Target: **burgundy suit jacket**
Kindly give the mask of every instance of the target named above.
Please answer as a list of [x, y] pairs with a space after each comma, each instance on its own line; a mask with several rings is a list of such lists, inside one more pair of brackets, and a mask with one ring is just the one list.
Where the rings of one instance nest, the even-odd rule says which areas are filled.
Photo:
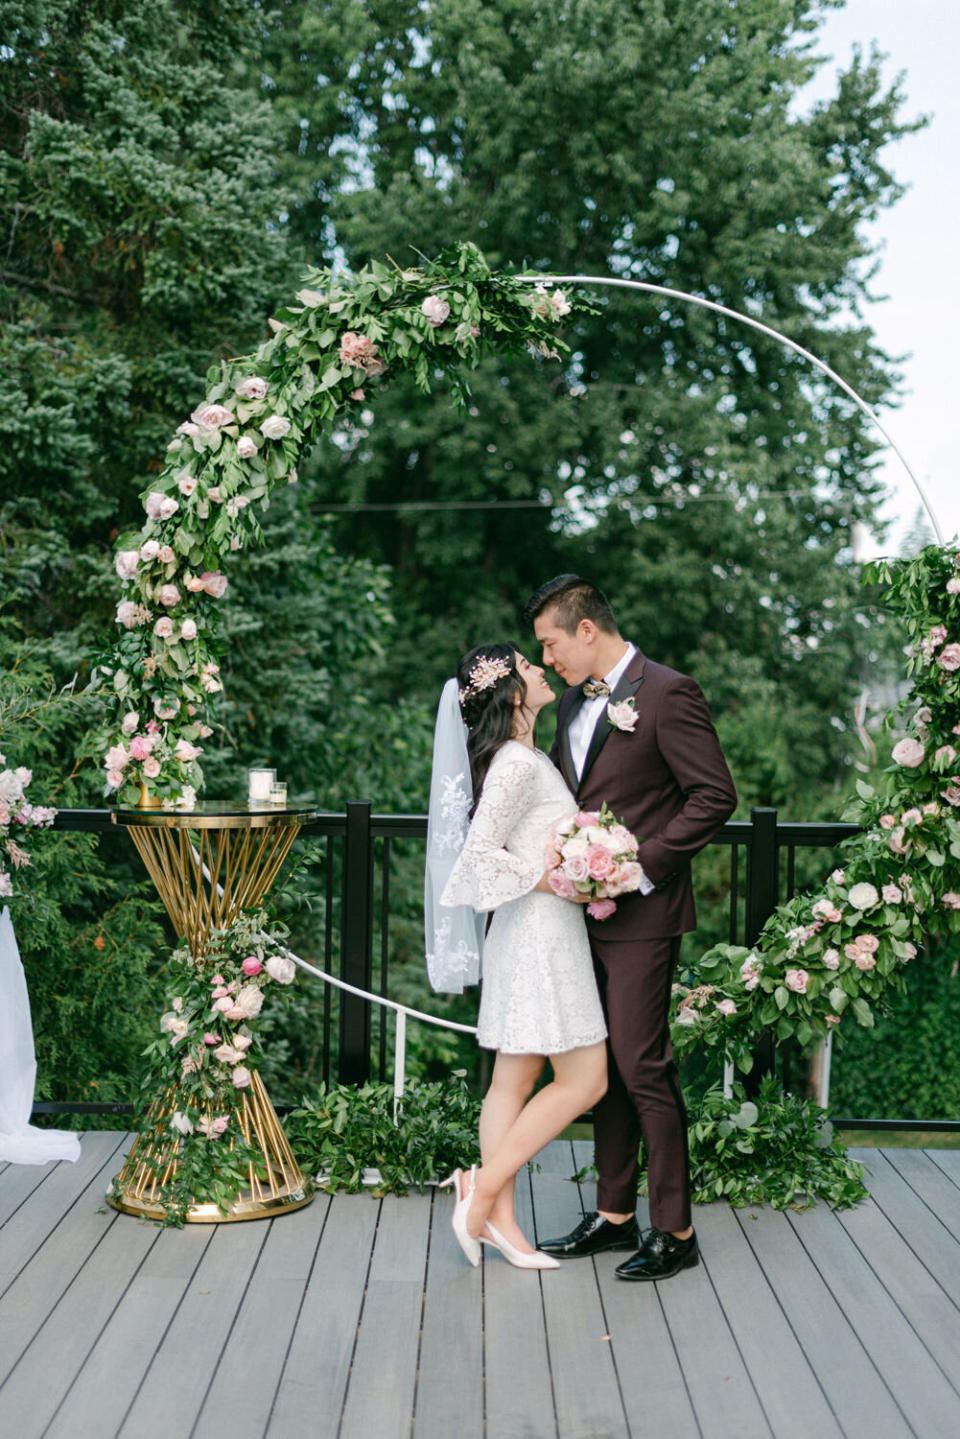
[[689, 864], [734, 811], [738, 797], [703, 695], [695, 681], [636, 652], [610, 698], [612, 703], [634, 696], [637, 724], [632, 732], [620, 731], [601, 712], [578, 783], [569, 745], [569, 724], [583, 702], [582, 688], [572, 685], [560, 699], [556, 739], [551, 754], [583, 810], [598, 810], [603, 801], [641, 841], [638, 858], [656, 889], [652, 894], [620, 896], [615, 914], [603, 921], [586, 920], [596, 938], [630, 940], [676, 936], [697, 926]]

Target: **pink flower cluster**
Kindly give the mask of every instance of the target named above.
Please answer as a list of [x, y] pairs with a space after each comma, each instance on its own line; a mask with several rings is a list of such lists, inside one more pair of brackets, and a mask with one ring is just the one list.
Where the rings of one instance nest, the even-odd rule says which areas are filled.
[[[51, 825], [57, 813], [53, 808], [33, 805], [26, 800], [24, 791], [33, 779], [32, 771], [23, 765], [14, 769], [0, 769], [0, 901], [10, 898], [14, 895], [13, 881], [7, 867], [8, 863], [16, 871], [31, 864], [29, 853], [10, 836], [10, 829], [15, 824], [25, 828], [45, 827]], [[0, 753], [0, 766], [5, 765], [5, 756]]]
[[362, 368], [368, 377], [376, 376], [384, 370], [385, 366], [374, 341], [367, 336], [348, 331], [342, 335], [339, 348], [339, 358], [343, 364], [356, 368]]
[[586, 913], [599, 920], [609, 917], [616, 909], [615, 897], [639, 890], [644, 877], [643, 870], [636, 858], [639, 846], [636, 838], [614, 816], [604, 804], [599, 812], [580, 811], [557, 827], [547, 846], [546, 863], [551, 867], [548, 882], [553, 892], [562, 898], [573, 899], [580, 895], [592, 897]]

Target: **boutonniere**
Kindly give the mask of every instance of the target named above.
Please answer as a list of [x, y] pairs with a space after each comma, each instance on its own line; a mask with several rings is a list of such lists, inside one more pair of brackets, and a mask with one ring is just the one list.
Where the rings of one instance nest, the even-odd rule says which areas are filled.
[[632, 733], [635, 729], [638, 718], [635, 708], [635, 701], [632, 696], [622, 701], [607, 706], [606, 715], [608, 722], [621, 731]]

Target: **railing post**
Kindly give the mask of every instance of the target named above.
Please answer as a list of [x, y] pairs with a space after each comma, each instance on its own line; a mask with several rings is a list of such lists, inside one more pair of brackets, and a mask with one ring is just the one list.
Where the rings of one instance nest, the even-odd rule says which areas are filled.
[[753, 807], [751, 811], [752, 830], [747, 857], [745, 907], [745, 943], [749, 946], [754, 944], [764, 925], [778, 906], [778, 874], [777, 809], [770, 807]]
[[[747, 857], [745, 900], [745, 944], [753, 945], [767, 921], [777, 907], [779, 875], [777, 833], [777, 809], [770, 807], [752, 807], [751, 812], [752, 829]], [[746, 1091], [753, 1097], [758, 1091], [761, 1078], [773, 1071], [775, 1050], [773, 1031], [765, 1030], [753, 1050], [754, 1065], [745, 1082]]]
[[[344, 981], [369, 992], [372, 987], [372, 943], [373, 851], [371, 829], [371, 804], [367, 802], [348, 802], [346, 809], [347, 816], [343, 863], [340, 946], [341, 954], [340, 975]], [[370, 1002], [342, 992], [340, 1004], [339, 1039], [339, 1081], [345, 1084], [363, 1084], [370, 1076]]]

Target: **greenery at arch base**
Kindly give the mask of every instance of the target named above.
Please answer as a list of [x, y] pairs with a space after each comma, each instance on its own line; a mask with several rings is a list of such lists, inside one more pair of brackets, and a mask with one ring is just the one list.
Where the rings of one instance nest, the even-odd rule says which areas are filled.
[[[293, 305], [271, 320], [272, 336], [252, 355], [229, 360], [209, 371], [207, 395], [169, 443], [166, 462], [144, 496], [145, 524], [117, 540], [117, 570], [125, 588], [117, 610], [117, 635], [98, 666], [117, 696], [117, 723], [102, 737], [106, 794], [135, 805], [145, 783], [162, 803], [191, 805], [202, 782], [203, 741], [213, 733], [222, 641], [217, 606], [227, 586], [227, 557], [263, 540], [260, 518], [277, 486], [294, 481], [302, 447], [325, 436], [350, 445], [358, 427], [359, 410], [392, 375], [405, 370], [423, 390], [444, 381], [461, 404], [468, 393], [465, 374], [486, 349], [529, 350], [536, 360], [557, 360], [567, 351], [556, 330], [568, 312], [589, 308], [584, 298], [490, 269], [475, 246], [459, 244], [417, 270], [375, 263], [354, 274], [314, 270]], [[692, 982], [676, 986], [671, 1028], [677, 1056], [701, 1046], [717, 1050], [746, 1074], [759, 1031], [811, 1047], [831, 1029], [872, 1025], [875, 1008], [921, 953], [924, 936], [960, 928], [960, 554], [932, 546], [910, 563], [879, 563], [870, 569], [911, 634], [908, 732], [893, 749], [893, 763], [878, 790], [862, 784], [855, 816], [864, 827], [820, 892], [797, 897], [776, 911], [752, 950], [718, 944], [696, 963]], [[724, 1196], [734, 1202], [792, 1203], [800, 1194], [846, 1204], [863, 1196], [862, 1176], [830, 1134], [820, 1110], [767, 1082], [755, 1102], [711, 1092], [690, 1122], [696, 1196]], [[205, 1177], [215, 1184], [219, 1133], [210, 1133], [209, 1099], [229, 1089], [212, 1046], [199, 1035], [211, 1021], [201, 1004], [154, 1048], [155, 1077], [180, 1085], [187, 1074], [203, 1130], [180, 1114], [198, 1197]], [[237, 1017], [218, 1037], [235, 1067], [238, 1048], [255, 1064], [250, 1023], [256, 1016]], [[339, 1172], [324, 1114], [325, 1158], [336, 1182], [359, 1183], [352, 1162]]]

